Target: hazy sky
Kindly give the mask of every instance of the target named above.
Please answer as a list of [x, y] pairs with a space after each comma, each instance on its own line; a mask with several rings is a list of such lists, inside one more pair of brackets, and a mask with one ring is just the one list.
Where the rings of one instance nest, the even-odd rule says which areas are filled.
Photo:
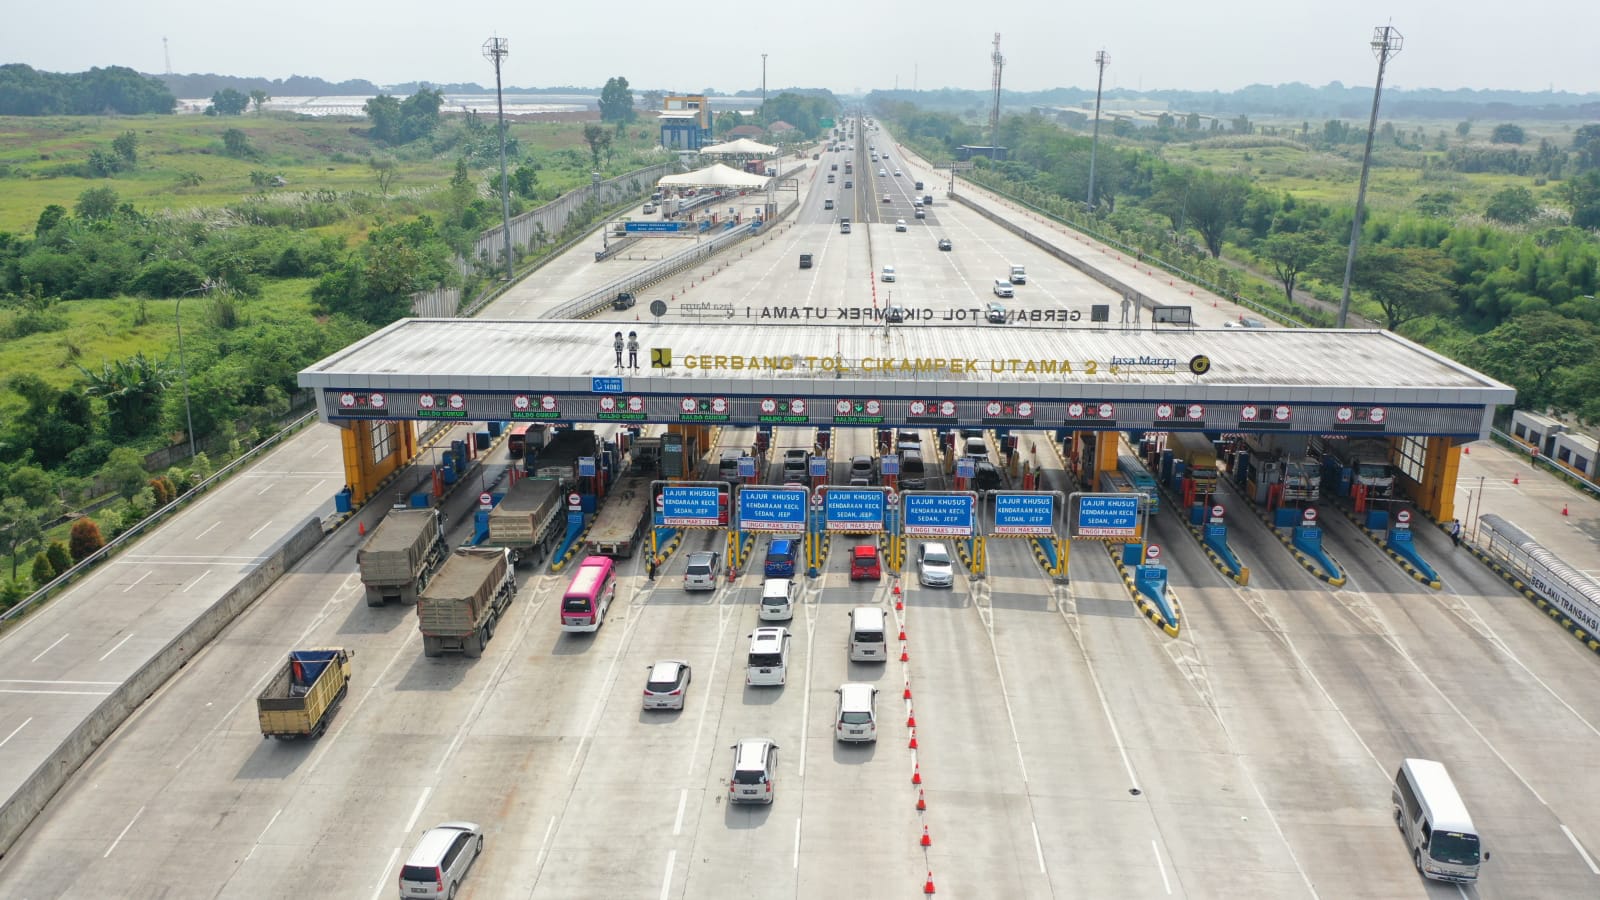
[[739, 3], [686, 5], [619, 0], [602, 3], [444, 3], [413, 0], [288, 0], [249, 4], [211, 0], [56, 0], [14, 8], [0, 32], [0, 62], [21, 62], [52, 71], [81, 71], [92, 66], [123, 65], [152, 73], [164, 71], [162, 37], [169, 39], [173, 70], [276, 78], [296, 74], [389, 83], [416, 80], [493, 84], [492, 68], [479, 55], [482, 42], [495, 33], [510, 40], [506, 84], [599, 86], [610, 76], [624, 75], [636, 89], [759, 88], [762, 52], [766, 52], [768, 89], [799, 84], [849, 91], [899, 87], [988, 89], [992, 35], [1000, 31], [1005, 87], [1020, 90], [1093, 85], [1095, 50], [1110, 53], [1107, 87], [1232, 89], [1253, 83], [1372, 84], [1376, 66], [1369, 45], [1373, 27], [1391, 22], [1405, 38], [1386, 83], [1401, 87], [1600, 91], [1600, 3], [1593, 0], [1425, 0], [1310, 2], [1303, 0], [1149, 0], [1112, 4], [1009, 0], [992, 5], [962, 0], [829, 1], [789, 5]]

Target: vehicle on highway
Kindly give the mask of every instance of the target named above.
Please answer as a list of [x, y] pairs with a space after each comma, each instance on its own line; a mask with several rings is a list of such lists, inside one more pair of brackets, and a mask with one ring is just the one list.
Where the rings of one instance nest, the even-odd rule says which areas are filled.
[[611, 557], [597, 555], [587, 557], [580, 563], [563, 597], [561, 615], [562, 630], [572, 632], [596, 632], [602, 624], [610, 603], [614, 598], [617, 586], [615, 563]]
[[873, 685], [864, 683], [845, 683], [835, 690], [838, 697], [835, 719], [836, 723], [835, 736], [837, 741], [858, 742], [872, 742], [876, 740], [875, 697], [878, 691]]
[[1010, 298], [1014, 296], [1014, 292], [1012, 286], [1008, 281], [1001, 279], [995, 279], [992, 290], [994, 295], [999, 297]]
[[924, 189], [924, 182], [919, 180], [914, 183], [914, 189], [920, 191]]
[[641, 211], [642, 214], [647, 215], [654, 214], [656, 210], [655, 204], [651, 202], [647, 202], [642, 206]]
[[902, 170], [896, 169], [893, 174], [897, 177], [903, 177]]
[[793, 538], [776, 538], [771, 541], [764, 561], [763, 574], [767, 577], [792, 577], [795, 573], [800, 541]]
[[896, 271], [894, 266], [890, 265], [886, 265], [882, 267], [880, 275], [880, 280], [884, 282], [896, 282]]
[[840, 234], [847, 234], [851, 233], [851, 221], [847, 218], [840, 218]]
[[847, 639], [848, 659], [854, 662], [887, 662], [886, 615], [882, 607], [870, 606], [854, 607], [850, 613], [850, 623]]
[[922, 199], [924, 207], [931, 207], [933, 204], [933, 199], [932, 195], [927, 195], [925, 194]]
[[877, 546], [872, 544], [854, 546], [851, 551], [849, 575], [851, 581], [862, 580], [881, 580], [882, 575], [880, 558]]
[[887, 307], [884, 313], [884, 321], [890, 323], [902, 323], [906, 321], [909, 315], [907, 310], [903, 307], [896, 305]]
[[785, 450], [782, 462], [782, 476], [785, 481], [803, 481], [808, 475], [808, 460], [810, 455], [808, 451], [802, 448], [791, 448]]
[[617, 310], [625, 310], [634, 306], [636, 302], [635, 296], [632, 292], [624, 291], [618, 293], [614, 299], [613, 304], [613, 308]]
[[787, 621], [792, 619], [794, 606], [799, 594], [800, 582], [790, 578], [768, 578], [764, 579], [758, 617], [762, 621]]
[[877, 173], [879, 177], [887, 177], [887, 173], [885, 169], [880, 168]]
[[901, 488], [907, 490], [923, 490], [926, 485], [926, 469], [920, 454], [920, 445], [903, 445], [901, 449], [900, 473], [897, 478], [898, 483]]
[[873, 457], [866, 455], [856, 455], [851, 458], [849, 474], [852, 479], [865, 479], [868, 484], [876, 480], [876, 462]]
[[[995, 301], [991, 301], [985, 304], [985, 317], [988, 322], [993, 323], [1002, 324], [1007, 321], [1007, 312], [1005, 307], [1001, 304]], [[1009, 285], [1004, 285], [1007, 287], [1009, 296]]]
[[902, 218], [896, 220], [895, 227], [896, 232], [906, 232], [908, 228], [906, 221]]
[[721, 570], [721, 555], [715, 551], [697, 551], [688, 556], [683, 590], [715, 590], [718, 576]]
[[259, 725], [264, 738], [289, 740], [305, 737], [317, 738], [325, 731], [334, 710], [347, 694], [351, 673], [350, 658], [354, 653], [342, 647], [289, 651], [287, 662], [275, 674], [257, 698]]
[[786, 677], [791, 635], [788, 629], [781, 626], [766, 626], [757, 628], [749, 634], [750, 644], [747, 656], [746, 686], [783, 686], [786, 682]]
[[986, 442], [982, 436], [968, 436], [963, 438], [963, 456], [985, 459], [989, 456]]
[[1223, 328], [1267, 328], [1266, 323], [1259, 319], [1253, 317], [1241, 316], [1236, 321], [1232, 320], [1224, 322]]
[[828, 184], [833, 184], [836, 180], [834, 174], [829, 174], [826, 180]]
[[846, 179], [843, 186], [846, 189], [853, 189], [853, 180], [849, 179]]
[[735, 753], [732, 775], [729, 780], [730, 802], [743, 803], [749, 802], [771, 804], [774, 798], [774, 778], [778, 746], [769, 738], [751, 738], [742, 740], [733, 746]]
[[953, 248], [952, 242], [947, 238], [940, 238], [937, 245], [938, 249], [942, 251], [951, 251]]
[[889, 193], [883, 193], [881, 203], [891, 203], [892, 201], [891, 197]]
[[647, 709], [666, 709], [683, 710], [686, 692], [692, 679], [691, 666], [686, 662], [674, 660], [661, 660], [650, 666], [643, 694], [642, 708]]
[[406, 900], [413, 898], [455, 898], [460, 882], [483, 849], [484, 838], [479, 824], [468, 822], [446, 822], [426, 831], [401, 869], [399, 880], [399, 895]]
[[425, 657], [437, 657], [446, 651], [461, 652], [471, 658], [479, 657], [495, 630], [498, 621], [515, 598], [517, 587], [509, 550], [502, 548], [467, 547], [456, 550], [418, 596], [417, 616]]
[[1396, 774], [1392, 793], [1393, 819], [1404, 836], [1414, 864], [1420, 873], [1428, 879], [1458, 883], [1471, 883], [1477, 880], [1480, 863], [1489, 859], [1489, 852], [1481, 850], [1480, 837], [1445, 767], [1437, 761], [1409, 758], [1403, 761]]
[[953, 566], [949, 552], [945, 545], [939, 542], [923, 542], [918, 549], [918, 575], [920, 584], [932, 587], [949, 587], [953, 585]]
[[833, 163], [831, 166], [831, 171], [837, 171], [839, 167], [837, 163]]
[[979, 491], [1000, 490], [1003, 486], [1003, 480], [999, 469], [991, 462], [986, 459], [980, 459], [976, 462], [973, 480], [973, 488]]
[[1009, 282], [1018, 286], [1026, 283], [1026, 275], [1024, 266], [1012, 264], [1010, 268]]
[[926, 219], [926, 213], [925, 209], [919, 206], [914, 209], [914, 218], [919, 219]]
[[799, 256], [799, 269], [808, 269], [813, 267], [813, 255], [810, 253], [801, 253]]
[[835, 202], [832, 198], [828, 198], [824, 200], [824, 210], [831, 210], [835, 208]]

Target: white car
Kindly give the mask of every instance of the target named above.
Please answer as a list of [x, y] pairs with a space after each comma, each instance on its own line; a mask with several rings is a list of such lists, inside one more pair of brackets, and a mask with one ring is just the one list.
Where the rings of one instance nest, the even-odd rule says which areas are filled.
[[686, 662], [674, 660], [662, 660], [649, 667], [649, 672], [643, 694], [643, 709], [671, 709], [682, 710], [687, 689], [692, 679], [691, 667]]
[[887, 173], [885, 169], [880, 168], [877, 173], [879, 177], [887, 177]]
[[774, 798], [773, 786], [778, 746], [772, 740], [765, 738], [752, 738], [742, 740], [733, 746], [735, 757], [732, 775], [729, 780], [729, 802], [743, 803], [748, 802], [771, 804]]
[[903, 177], [903, 172], [897, 169], [893, 172], [896, 177]]
[[447, 822], [430, 829], [424, 833], [401, 870], [399, 880], [400, 896], [404, 898], [455, 898], [461, 880], [482, 851], [484, 842], [481, 826], [471, 822]]
[[895, 229], [898, 232], [905, 232], [909, 229], [906, 222], [902, 217], [901, 219], [897, 219]]
[[884, 282], [896, 282], [896, 271], [894, 266], [890, 265], [886, 265], [881, 268], [880, 280]]
[[919, 546], [918, 557], [918, 572], [920, 585], [934, 587], [949, 587], [953, 585], [954, 568], [949, 551], [943, 543], [935, 542], [924, 542]]
[[999, 297], [1010, 298], [1014, 297], [1014, 291], [1012, 286], [1007, 280], [995, 279], [993, 286], [993, 291], [994, 295]]

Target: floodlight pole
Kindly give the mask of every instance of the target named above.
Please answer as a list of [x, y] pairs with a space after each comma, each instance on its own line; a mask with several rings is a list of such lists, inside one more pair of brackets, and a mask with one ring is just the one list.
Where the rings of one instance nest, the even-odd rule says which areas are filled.
[[492, 37], [483, 44], [483, 55], [493, 63], [495, 69], [499, 136], [498, 142], [503, 223], [503, 251], [505, 258], [506, 278], [509, 283], [514, 277], [514, 261], [511, 244], [509, 202], [509, 188], [505, 147], [506, 126], [504, 116], [502, 81], [502, 61], [509, 53], [508, 39]]
[[1344, 275], [1341, 299], [1337, 319], [1337, 327], [1345, 328], [1351, 299], [1351, 282], [1359, 243], [1372, 151], [1380, 105], [1382, 85], [1387, 61], [1399, 52], [1404, 39], [1392, 25], [1375, 27], [1370, 45], [1378, 58], [1378, 71], [1359, 181], [1357, 197]]
[[1087, 203], [1089, 212], [1093, 214], [1095, 203], [1095, 180], [1096, 164], [1104, 70], [1109, 63], [1109, 55], [1102, 49], [1096, 53], [1094, 60], [1098, 70], [1095, 110], [1091, 148], [1091, 160], [1089, 174], [1088, 199]]

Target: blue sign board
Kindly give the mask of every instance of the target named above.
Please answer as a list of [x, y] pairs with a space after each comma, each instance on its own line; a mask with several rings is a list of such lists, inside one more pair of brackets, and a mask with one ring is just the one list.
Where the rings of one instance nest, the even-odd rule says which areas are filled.
[[682, 223], [670, 221], [630, 221], [624, 223], [625, 233], [652, 233], [675, 232], [682, 230]]
[[611, 394], [620, 393], [624, 390], [623, 379], [612, 377], [593, 377], [592, 382], [592, 393], [601, 394]]
[[594, 457], [579, 457], [578, 461], [579, 473], [580, 477], [593, 477], [596, 473], [596, 461]]
[[761, 487], [745, 487], [739, 491], [738, 498], [739, 528], [746, 531], [790, 533], [799, 534], [805, 531], [807, 499], [808, 491], [797, 488]]
[[825, 512], [826, 530], [831, 531], [860, 532], [878, 532], [884, 530], [885, 495], [882, 490], [833, 488], [825, 493]]
[[881, 457], [880, 462], [880, 471], [883, 476], [897, 476], [899, 473], [899, 456], [891, 454]]
[[665, 486], [662, 491], [663, 525], [670, 527], [715, 527], [721, 524], [719, 513], [719, 489], [715, 487], [693, 486]]
[[956, 476], [963, 478], [973, 478], [975, 474], [975, 459], [971, 457], [962, 457], [957, 460], [956, 469]]
[[584, 517], [584, 513], [580, 510], [569, 510], [567, 518], [569, 529], [582, 526]]
[[812, 477], [827, 477], [829, 461], [826, 457], [814, 456], [809, 458], [809, 475]]
[[1135, 538], [1138, 533], [1138, 509], [1143, 497], [1138, 494], [1078, 494], [1074, 537], [1094, 537]]
[[754, 458], [750, 457], [740, 457], [738, 460], [738, 475], [742, 478], [753, 478], [756, 474], [756, 462]]
[[906, 535], [911, 537], [924, 536], [954, 536], [971, 537], [973, 533], [975, 499], [973, 495], [962, 493], [938, 493], [906, 492], [902, 497]]
[[1032, 536], [1049, 536], [1053, 534], [1055, 495], [1045, 492], [995, 493], [994, 522], [993, 533], [997, 535]]

